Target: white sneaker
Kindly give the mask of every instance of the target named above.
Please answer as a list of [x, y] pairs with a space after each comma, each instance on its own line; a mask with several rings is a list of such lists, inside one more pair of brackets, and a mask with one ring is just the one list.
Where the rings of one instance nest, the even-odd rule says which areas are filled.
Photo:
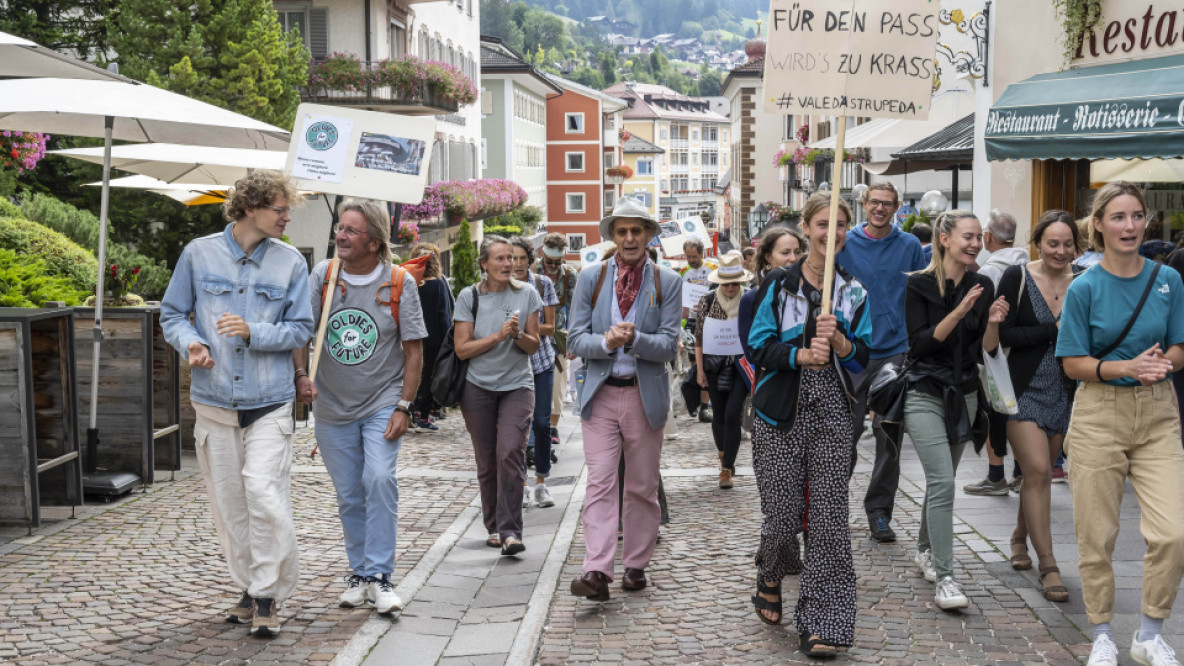
[[524, 487], [522, 506], [524, 508], [530, 508], [532, 501], [532, 488], [528, 485]]
[[378, 613], [383, 614], [390, 613], [395, 610], [402, 610], [403, 602], [395, 593], [395, 588], [389, 579], [389, 575], [384, 574], [377, 577], [373, 577], [370, 582], [368, 595]]
[[959, 584], [950, 576], [946, 576], [939, 581], [936, 587], [935, 604], [943, 610], [963, 609], [969, 607], [969, 601], [963, 592]]
[[[1145, 641], [1138, 641], [1138, 633], [1137, 630], [1131, 642], [1130, 653], [1132, 658], [1137, 662], [1146, 666], [1180, 666], [1180, 662], [1176, 658], [1174, 650], [1164, 641], [1162, 635], [1157, 635], [1152, 639]], [[1093, 660], [1091, 651], [1091, 664]]]
[[936, 573], [931, 550], [925, 550], [923, 551], [918, 549], [913, 552], [912, 561], [925, 580], [932, 583], [936, 583]]
[[348, 577], [346, 588], [341, 595], [339, 601], [340, 607], [347, 608], [355, 608], [361, 606], [366, 602], [369, 583], [365, 577], [356, 574]]
[[540, 508], [546, 508], [553, 507], [555, 503], [545, 484], [537, 484], [535, 487], [535, 501]]
[[[1099, 634], [1094, 638], [1088, 661], [1086, 666], [1117, 666], [1118, 649], [1111, 637], [1105, 634]], [[1132, 645], [1132, 657], [1134, 651]]]

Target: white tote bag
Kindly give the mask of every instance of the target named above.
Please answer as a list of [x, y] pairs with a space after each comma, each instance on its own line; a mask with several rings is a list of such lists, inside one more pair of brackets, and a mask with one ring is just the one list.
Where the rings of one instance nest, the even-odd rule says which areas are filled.
[[980, 365], [980, 380], [989, 403], [994, 411], [1002, 414], [1015, 415], [1018, 411], [1018, 404], [1010, 376], [1008, 362], [1001, 345], [996, 347], [994, 353], [983, 352], [984, 363]]

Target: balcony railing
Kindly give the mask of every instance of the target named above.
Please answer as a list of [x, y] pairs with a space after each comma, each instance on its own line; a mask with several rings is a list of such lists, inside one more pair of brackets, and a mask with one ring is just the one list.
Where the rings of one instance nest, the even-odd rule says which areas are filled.
[[309, 69], [309, 83], [301, 91], [302, 101], [352, 107], [410, 115], [438, 115], [455, 114], [461, 106], [476, 101], [477, 91], [471, 80], [455, 67], [443, 63], [421, 60], [413, 55], [390, 60], [363, 62], [348, 54], [335, 53], [330, 57], [312, 64]]
[[685, 149], [689, 148], [690, 143], [688, 139], [682, 138], [674, 138], [670, 140], [670, 147], [673, 149]]
[[684, 173], [690, 173], [690, 165], [686, 164], [672, 164], [670, 168], [671, 173], [675, 173], [679, 174]]

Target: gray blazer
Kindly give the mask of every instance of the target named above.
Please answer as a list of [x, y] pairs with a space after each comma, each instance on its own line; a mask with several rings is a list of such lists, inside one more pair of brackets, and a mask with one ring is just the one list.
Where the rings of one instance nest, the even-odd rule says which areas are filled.
[[[637, 373], [643, 408], [649, 423], [653, 429], [664, 427], [669, 409], [670, 381], [666, 364], [676, 358], [680, 333], [682, 279], [672, 270], [659, 267], [647, 259], [637, 303], [635, 341], [624, 350], [637, 359]], [[594, 311], [592, 307], [592, 294], [600, 273], [602, 263], [595, 263], [583, 268], [578, 277], [568, 320], [568, 352], [585, 360], [586, 375], [578, 400], [582, 418], [589, 418], [593, 399], [610, 374], [615, 354], [607, 354], [603, 349], [604, 333], [612, 327], [611, 311], [614, 286], [612, 267], [603, 284]], [[653, 272], [658, 269], [662, 288], [662, 299], [660, 308], [657, 303]]]

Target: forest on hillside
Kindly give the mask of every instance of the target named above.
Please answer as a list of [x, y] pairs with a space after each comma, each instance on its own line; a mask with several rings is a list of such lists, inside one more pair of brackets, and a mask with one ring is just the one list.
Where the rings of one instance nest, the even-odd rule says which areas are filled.
[[768, 12], [768, 0], [527, 0], [528, 4], [579, 21], [591, 16], [605, 16], [611, 19], [627, 19], [639, 26], [639, 33], [633, 36], [652, 36], [658, 34], [687, 32], [684, 23], [698, 24], [703, 30], [726, 30], [743, 36], [748, 30], [742, 26], [743, 19], [756, 19], [758, 12]]

